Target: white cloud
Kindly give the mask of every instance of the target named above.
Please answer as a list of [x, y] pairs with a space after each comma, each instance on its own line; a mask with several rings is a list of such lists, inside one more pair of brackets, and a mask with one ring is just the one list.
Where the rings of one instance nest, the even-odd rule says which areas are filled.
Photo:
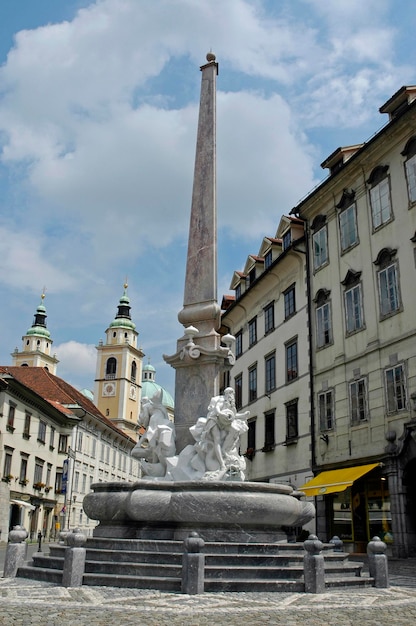
[[63, 291], [73, 288], [74, 280], [69, 273], [56, 267], [53, 262], [53, 258], [45, 237], [38, 233], [23, 231], [14, 231], [0, 225], [0, 282], [5, 286], [17, 289], [34, 291], [39, 294], [44, 284], [56, 292]]
[[88, 379], [92, 382], [90, 386], [93, 391], [93, 383], [95, 376], [97, 357], [97, 352], [95, 346], [90, 344], [85, 344], [75, 341], [68, 341], [52, 347], [54, 352], [59, 360], [57, 375], [71, 383], [76, 387], [82, 379]]

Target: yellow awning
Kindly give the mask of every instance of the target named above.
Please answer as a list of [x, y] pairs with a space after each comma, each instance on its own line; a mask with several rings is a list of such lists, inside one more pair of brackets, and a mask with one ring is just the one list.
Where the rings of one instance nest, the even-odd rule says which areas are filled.
[[379, 463], [370, 464], [327, 471], [322, 472], [298, 489], [303, 492], [308, 496], [324, 495], [343, 491], [352, 485], [358, 479], [379, 465]]

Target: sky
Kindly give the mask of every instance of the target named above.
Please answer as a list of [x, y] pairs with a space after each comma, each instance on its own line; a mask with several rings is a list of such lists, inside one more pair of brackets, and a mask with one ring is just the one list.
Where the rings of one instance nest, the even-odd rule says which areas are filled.
[[78, 388], [94, 388], [97, 345], [115, 314], [127, 278], [132, 317], [139, 334], [138, 343], [156, 370], [156, 381], [174, 394], [174, 370], [163, 361], [163, 354], [173, 355], [183, 330], [176, 317], [182, 306], [201, 76], [200, 69], [211, 50], [218, 60], [217, 105], [218, 301], [229, 289], [234, 270], [243, 270], [248, 254], [257, 254], [264, 236], [274, 236], [281, 219], [328, 174], [319, 166], [337, 147], [365, 142], [388, 121], [378, 110], [402, 85], [416, 84], [416, 0], [151, 0], [0, 0], [0, 364], [11, 364], [11, 351], [22, 348], [22, 337], [30, 326], [44, 288], [47, 323], [59, 363], [57, 374]]

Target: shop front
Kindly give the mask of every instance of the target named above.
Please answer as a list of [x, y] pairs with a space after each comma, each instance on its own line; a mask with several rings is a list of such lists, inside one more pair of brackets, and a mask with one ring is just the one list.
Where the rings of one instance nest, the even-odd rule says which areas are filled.
[[391, 546], [394, 542], [390, 504], [390, 496], [386, 477], [382, 475], [380, 462], [352, 467], [336, 469], [322, 472], [299, 489], [309, 497], [315, 497], [317, 516], [317, 533], [321, 540], [328, 541], [334, 536], [338, 536], [344, 543], [345, 551], [362, 553], [366, 551], [367, 544], [374, 536], [378, 536], [387, 544]]

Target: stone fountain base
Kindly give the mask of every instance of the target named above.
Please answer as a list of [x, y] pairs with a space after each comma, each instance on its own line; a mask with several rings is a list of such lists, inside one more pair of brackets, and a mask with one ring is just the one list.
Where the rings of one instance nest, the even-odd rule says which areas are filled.
[[273, 542], [285, 540], [286, 534], [282, 527], [300, 527], [315, 517], [315, 510], [313, 505], [300, 499], [302, 494], [293, 490], [290, 486], [266, 483], [193, 481], [173, 482], [142, 480], [135, 483], [97, 483], [92, 486], [93, 491], [85, 497], [83, 505], [87, 516], [100, 522], [94, 531], [94, 537], [137, 539], [162, 539], [183, 540], [193, 531], [206, 541], [259, 542]]

